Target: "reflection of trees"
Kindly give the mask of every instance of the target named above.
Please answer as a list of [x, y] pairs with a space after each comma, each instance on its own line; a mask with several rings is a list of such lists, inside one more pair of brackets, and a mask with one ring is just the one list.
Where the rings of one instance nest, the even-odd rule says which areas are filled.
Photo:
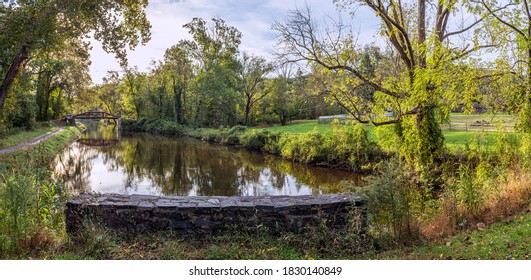
[[66, 186], [69, 191], [75, 194], [91, 191], [90, 180], [90, 173], [92, 169], [91, 161], [98, 157], [98, 152], [91, 148], [82, 146], [75, 142], [73, 145], [67, 148], [55, 158], [55, 174], [61, 178], [65, 183]]
[[296, 180], [298, 190], [303, 185], [310, 187], [313, 193], [336, 193], [344, 191], [343, 188], [343, 184], [345, 181], [353, 185], [360, 185], [361, 176], [351, 171], [323, 168], [319, 168], [301, 164], [297, 164], [287, 161], [274, 158], [270, 156], [265, 156], [266, 164], [272, 169], [270, 180], [275, 188], [280, 188], [282, 184], [286, 181], [286, 174], [293, 176]]
[[[258, 153], [254, 153], [223, 146], [213, 145], [193, 139], [181, 138], [171, 138], [141, 134], [124, 135], [118, 145], [97, 148], [85, 147], [75, 144], [60, 157], [58, 161], [64, 161], [60, 165], [64, 170], [59, 173], [66, 178], [69, 186], [81, 186], [86, 190], [90, 190], [89, 183], [90, 161], [100, 156], [109, 171], [123, 170], [125, 177], [123, 184], [129, 194], [134, 192], [141, 182], [150, 181], [159, 192], [168, 195], [203, 195], [207, 196], [220, 195], [228, 196], [241, 195], [257, 195], [281, 193], [299, 193], [303, 188], [310, 187], [313, 193], [328, 192], [337, 192], [342, 180], [355, 177], [351, 172], [316, 168], [294, 163]], [[106, 138], [112, 135], [93, 134]]]

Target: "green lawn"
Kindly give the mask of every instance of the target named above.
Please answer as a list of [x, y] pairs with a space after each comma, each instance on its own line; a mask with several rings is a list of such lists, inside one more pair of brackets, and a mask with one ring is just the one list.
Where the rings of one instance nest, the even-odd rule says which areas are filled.
[[4, 138], [0, 138], [0, 148], [5, 148], [17, 145], [44, 134], [52, 131], [57, 128], [52, 126], [53, 127], [44, 127], [29, 131], [21, 131], [14, 134], [8, 136]]
[[[484, 132], [445, 130], [443, 131], [448, 147], [462, 146], [469, 142], [475, 138], [485, 144], [491, 145], [494, 141], [497, 132]], [[315, 129], [322, 133], [329, 133], [332, 129], [332, 124], [318, 124], [316, 120], [305, 120], [303, 121], [299, 121], [283, 126], [277, 126], [265, 127], [264, 129], [274, 132], [299, 133], [303, 133], [311, 131]], [[370, 140], [376, 140], [376, 136], [374, 133], [374, 126], [366, 125], [365, 128], [369, 134]], [[466, 116], [462, 114], [456, 114], [455, 119], [463, 119], [468, 118], [469, 121], [479, 117], [475, 115]], [[516, 137], [516, 133], [509, 133], [513, 136]], [[256, 130], [260, 128], [252, 128]]]
[[303, 133], [314, 130], [316, 128], [321, 133], [325, 132], [329, 132], [333, 129], [331, 124], [318, 124], [316, 120], [303, 120], [301, 121], [297, 121], [291, 124], [280, 126], [281, 125], [276, 126], [266, 127], [265, 129], [269, 131], [276, 132], [299, 133]]

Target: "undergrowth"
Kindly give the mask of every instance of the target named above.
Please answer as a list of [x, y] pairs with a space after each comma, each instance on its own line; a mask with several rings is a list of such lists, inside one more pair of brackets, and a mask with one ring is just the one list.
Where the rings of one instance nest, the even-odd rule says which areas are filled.
[[56, 246], [64, 234], [64, 226], [63, 209], [67, 194], [63, 184], [52, 179], [48, 167], [49, 163], [61, 149], [79, 136], [79, 130], [73, 126], [59, 133], [43, 143], [11, 154], [1, 156], [0, 167], [1, 171], [0, 182], [0, 258], [24, 258], [30, 256], [38, 256]]

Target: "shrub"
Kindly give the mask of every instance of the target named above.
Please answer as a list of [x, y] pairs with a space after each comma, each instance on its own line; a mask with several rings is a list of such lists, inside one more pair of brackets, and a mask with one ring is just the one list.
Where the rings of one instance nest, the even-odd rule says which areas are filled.
[[40, 247], [46, 244], [48, 229], [55, 229], [59, 231], [62, 227], [63, 207], [65, 200], [64, 189], [63, 185], [47, 179], [48, 175], [37, 170], [23, 170], [16, 173], [13, 172], [0, 178], [0, 255], [14, 254], [18, 254], [21, 249], [30, 249], [26, 247]]
[[241, 135], [240, 140], [241, 145], [247, 148], [252, 150], [261, 151], [264, 147], [266, 145], [269, 134], [269, 132], [265, 130], [253, 130], [245, 133]]
[[358, 190], [358, 194], [364, 197], [368, 200], [368, 206], [367, 210], [369, 223], [374, 231], [381, 237], [391, 234], [397, 241], [409, 241], [416, 236], [417, 230], [414, 221], [412, 205], [417, 195], [415, 188], [411, 186], [409, 173], [398, 160], [394, 159], [384, 164], [378, 176], [372, 176], [368, 178], [367, 186], [363, 187]]
[[218, 143], [221, 142], [222, 136], [221, 137], [221, 132], [218, 130], [207, 130], [203, 135], [202, 139], [207, 141], [210, 142]]
[[236, 125], [236, 126], [229, 128], [227, 132], [228, 135], [234, 135], [244, 133], [247, 129], [247, 127], [246, 126]]

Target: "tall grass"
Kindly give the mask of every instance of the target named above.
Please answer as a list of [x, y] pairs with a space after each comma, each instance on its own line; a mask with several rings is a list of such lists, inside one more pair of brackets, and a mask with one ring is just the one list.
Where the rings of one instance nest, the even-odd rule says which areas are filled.
[[379, 174], [370, 178], [366, 187], [355, 190], [365, 196], [369, 202], [369, 215], [372, 233], [380, 237], [382, 241], [408, 242], [422, 236], [426, 238], [439, 238], [454, 234], [461, 230], [479, 228], [514, 214], [531, 208], [531, 184], [528, 141], [525, 135], [517, 138], [500, 131], [489, 141], [484, 141], [485, 137], [480, 134], [468, 145], [452, 154], [446, 154], [444, 160], [439, 167], [442, 171], [441, 186], [435, 189], [424, 185], [412, 167], [401, 165], [399, 159], [394, 159], [389, 163], [383, 164]]
[[52, 179], [47, 165], [61, 149], [79, 136], [79, 130], [71, 126], [50, 139], [36, 146], [1, 157], [0, 166], [1, 173], [0, 180], [0, 258], [24, 258], [31, 255], [38, 255], [57, 245], [60, 237], [64, 235], [64, 228], [63, 209], [67, 194], [63, 184]]

